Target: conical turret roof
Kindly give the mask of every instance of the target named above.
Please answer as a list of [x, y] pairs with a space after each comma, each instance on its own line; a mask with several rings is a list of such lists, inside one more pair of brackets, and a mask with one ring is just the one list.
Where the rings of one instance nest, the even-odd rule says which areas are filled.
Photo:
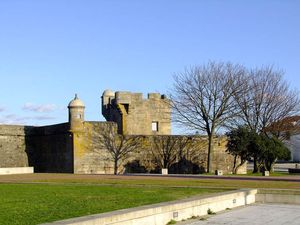
[[71, 101], [70, 102], [68, 106], [68, 108], [80, 107], [82, 107], [80, 108], [85, 107], [84, 103], [79, 99], [77, 94], [75, 94], [75, 98]]

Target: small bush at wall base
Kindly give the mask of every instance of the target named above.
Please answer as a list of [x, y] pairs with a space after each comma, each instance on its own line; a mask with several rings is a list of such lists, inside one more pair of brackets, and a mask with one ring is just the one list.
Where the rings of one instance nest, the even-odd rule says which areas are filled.
[[215, 215], [217, 213], [213, 212], [210, 208], [207, 210], [207, 214], [210, 215]]
[[176, 224], [176, 221], [174, 220], [169, 221], [166, 225], [169, 225]]

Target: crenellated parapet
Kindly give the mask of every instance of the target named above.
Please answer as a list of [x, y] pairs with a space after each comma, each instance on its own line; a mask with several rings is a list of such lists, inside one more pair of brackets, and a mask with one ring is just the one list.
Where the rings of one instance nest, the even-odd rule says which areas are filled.
[[133, 135], [166, 135], [171, 134], [171, 111], [170, 102], [168, 98], [164, 95], [157, 93], [149, 93], [147, 99], [143, 98], [143, 93], [135, 93], [123, 91], [114, 92], [110, 90], [105, 90], [102, 96], [102, 113], [106, 120], [116, 122], [118, 125], [118, 129], [119, 133]]

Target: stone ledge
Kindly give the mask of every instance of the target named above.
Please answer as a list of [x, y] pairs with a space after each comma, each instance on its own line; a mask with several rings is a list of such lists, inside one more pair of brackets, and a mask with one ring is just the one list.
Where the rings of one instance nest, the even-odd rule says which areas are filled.
[[32, 167], [12, 167], [10, 168], [0, 168], [0, 175], [19, 174], [30, 174], [34, 173], [34, 168]]
[[46, 223], [49, 225], [102, 225], [131, 225], [135, 224], [142, 225], [164, 225], [171, 220], [181, 221], [181, 220], [190, 218], [193, 216], [200, 216], [207, 215], [208, 208], [209, 209], [214, 212], [222, 211], [228, 208], [233, 208], [254, 203], [257, 190], [255, 189], [241, 189], [241, 190], [225, 192], [206, 196], [197, 196], [186, 199], [139, 207], [128, 209], [119, 210], [111, 212], [87, 216], [65, 220], [52, 223]]
[[256, 195], [256, 202], [261, 203], [275, 203], [294, 204], [300, 204], [300, 190], [279, 189], [270, 189], [272, 190], [264, 189], [259, 189], [257, 194]]

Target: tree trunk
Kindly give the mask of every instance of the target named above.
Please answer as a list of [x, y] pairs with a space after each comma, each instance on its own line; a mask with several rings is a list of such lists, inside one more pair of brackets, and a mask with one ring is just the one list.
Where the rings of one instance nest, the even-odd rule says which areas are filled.
[[275, 161], [271, 160], [266, 160], [265, 165], [266, 170], [270, 171], [268, 172], [273, 172], [273, 168], [275, 163]]
[[258, 173], [259, 172], [258, 163], [257, 156], [254, 156], [253, 161], [254, 164], [253, 173]]
[[235, 171], [237, 159], [238, 155], [235, 155], [234, 157], [234, 161], [232, 171], [233, 174], [235, 174]]
[[271, 164], [270, 168], [270, 172], [274, 172], [274, 167], [277, 160], [277, 157]]
[[114, 161], [114, 175], [117, 175], [118, 173], [118, 161], [116, 158]]
[[212, 165], [211, 160], [212, 162], [213, 145], [213, 133], [212, 133], [208, 135], [208, 150], [207, 165], [207, 173], [210, 173], [212, 170]]
[[246, 161], [241, 161], [241, 163], [236, 166], [234, 172], [234, 174], [237, 174], [239, 168], [244, 165]]

